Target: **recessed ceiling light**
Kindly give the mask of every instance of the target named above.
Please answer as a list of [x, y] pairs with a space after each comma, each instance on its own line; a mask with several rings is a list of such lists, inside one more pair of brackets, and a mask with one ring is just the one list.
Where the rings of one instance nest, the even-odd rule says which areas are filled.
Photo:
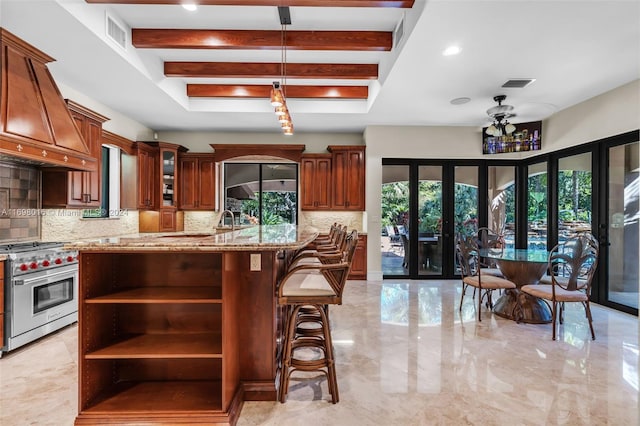
[[456, 45], [453, 45], [448, 47], [442, 52], [443, 56], [450, 56], [459, 54], [461, 52], [461, 48], [460, 47]]
[[195, 4], [189, 3], [186, 3], [182, 4], [182, 6], [183, 8], [189, 11], [196, 11], [197, 9], [197, 5]]
[[460, 105], [468, 103], [471, 99], [468, 97], [461, 97], [453, 99], [449, 102], [453, 105]]

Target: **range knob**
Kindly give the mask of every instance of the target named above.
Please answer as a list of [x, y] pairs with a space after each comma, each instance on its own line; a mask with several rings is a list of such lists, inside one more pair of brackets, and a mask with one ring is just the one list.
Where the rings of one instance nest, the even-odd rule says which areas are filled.
[[54, 261], [54, 263], [58, 265], [62, 263], [64, 261], [60, 258], [56, 258]]
[[50, 266], [50, 261], [46, 259], [42, 261], [42, 265], [43, 267], [47, 267]]
[[32, 269], [37, 269], [38, 265], [38, 263], [34, 261], [29, 264], [29, 268]]
[[74, 257], [70, 255], [68, 256], [67, 257], [67, 262], [72, 262], [74, 259]]
[[24, 263], [20, 265], [19, 268], [22, 271], [27, 271], [29, 268], [27, 264]]

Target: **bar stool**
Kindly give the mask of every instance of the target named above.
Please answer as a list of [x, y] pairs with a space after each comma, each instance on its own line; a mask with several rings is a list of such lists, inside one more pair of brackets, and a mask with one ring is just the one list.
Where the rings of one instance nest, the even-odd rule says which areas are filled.
[[[327, 259], [327, 255], [337, 255], [338, 259], [341, 257], [341, 248], [344, 244], [347, 234], [347, 227], [342, 225], [334, 224], [331, 229], [329, 239], [323, 240], [317, 243], [318, 239], [296, 252], [289, 262], [288, 269], [290, 269], [298, 263], [315, 263], [319, 262], [321, 258], [319, 255], [322, 254], [323, 259]], [[336, 263], [336, 261], [328, 261], [326, 262], [323, 260], [323, 263]]]
[[[337, 263], [317, 264], [302, 264], [294, 266], [289, 270], [280, 283], [278, 290], [278, 305], [286, 305], [285, 336], [279, 383], [279, 401], [285, 402], [291, 374], [296, 371], [320, 371], [327, 377], [328, 389], [334, 404], [339, 401], [338, 389], [328, 313], [328, 306], [332, 304], [341, 304], [344, 286], [349, 273], [358, 238], [357, 231], [353, 230], [347, 237], [341, 261]], [[321, 355], [313, 359], [302, 359], [296, 356], [303, 349], [311, 349]], [[314, 323], [317, 327], [303, 328], [303, 323]]]

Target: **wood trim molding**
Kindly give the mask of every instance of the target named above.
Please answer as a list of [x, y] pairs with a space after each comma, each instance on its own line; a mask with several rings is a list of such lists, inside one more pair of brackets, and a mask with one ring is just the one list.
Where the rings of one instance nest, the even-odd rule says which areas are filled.
[[102, 142], [116, 146], [124, 152], [129, 155], [136, 155], [136, 145], [134, 141], [128, 139], [103, 129], [102, 134]]
[[[210, 84], [187, 84], [187, 95], [190, 97], [215, 97], [238, 98], [269, 98], [272, 85], [232, 85]], [[284, 89], [285, 95], [287, 99], [298, 98], [306, 98], [347, 99], [368, 99], [368, 86], [305, 86], [287, 85]]]
[[[245, 6], [282, 6], [297, 7], [301, 6], [318, 7], [376, 7], [399, 8], [411, 8], [416, 0], [198, 0], [198, 5], [222, 5]], [[171, 5], [177, 5], [182, 4], [185, 0], [86, 0], [87, 3], [108, 4], [112, 4]]]
[[[132, 33], [132, 44], [137, 48], [176, 49], [233, 49], [242, 50], [265, 49], [282, 50], [282, 32], [278, 30], [223, 30], [201, 29], [153, 29], [133, 28]], [[327, 50], [350, 51], [392, 51], [392, 32], [378, 31], [288, 31], [286, 45], [288, 50]]]
[[[282, 74], [282, 63], [219, 62], [164, 62], [164, 74], [168, 77], [226, 78], [279, 78]], [[286, 78], [329, 79], [374, 80], [378, 78], [378, 64], [338, 64], [316, 63], [286, 63]]]
[[301, 144], [289, 144], [285, 145], [275, 144], [209, 144], [215, 151], [215, 158], [217, 162], [226, 160], [231, 158], [256, 155], [271, 156], [287, 159], [296, 162], [300, 162], [301, 156], [306, 147]]
[[70, 99], [65, 99], [65, 101], [69, 110], [76, 112], [84, 116], [92, 119], [101, 123], [111, 120], [109, 118], [98, 113]]

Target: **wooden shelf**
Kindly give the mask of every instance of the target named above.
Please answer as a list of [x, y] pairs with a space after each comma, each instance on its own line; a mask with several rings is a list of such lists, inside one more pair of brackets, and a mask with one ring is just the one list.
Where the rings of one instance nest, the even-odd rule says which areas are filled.
[[178, 358], [182, 359], [207, 358], [222, 358], [222, 342], [221, 335], [217, 333], [183, 333], [179, 334], [151, 334], [137, 335], [84, 355], [86, 359], [134, 359], [139, 358], [154, 359]]
[[84, 302], [89, 304], [96, 303], [167, 303], [222, 303], [221, 287], [208, 287], [145, 287], [133, 288], [110, 294], [93, 298], [86, 299]]
[[113, 415], [144, 412], [148, 415], [167, 413], [191, 412], [193, 413], [211, 411], [221, 412], [222, 408], [221, 403], [221, 385], [219, 381], [155, 381], [153, 382], [126, 382], [120, 383], [104, 392], [96, 398], [96, 402], [82, 412], [89, 414], [104, 414]]

